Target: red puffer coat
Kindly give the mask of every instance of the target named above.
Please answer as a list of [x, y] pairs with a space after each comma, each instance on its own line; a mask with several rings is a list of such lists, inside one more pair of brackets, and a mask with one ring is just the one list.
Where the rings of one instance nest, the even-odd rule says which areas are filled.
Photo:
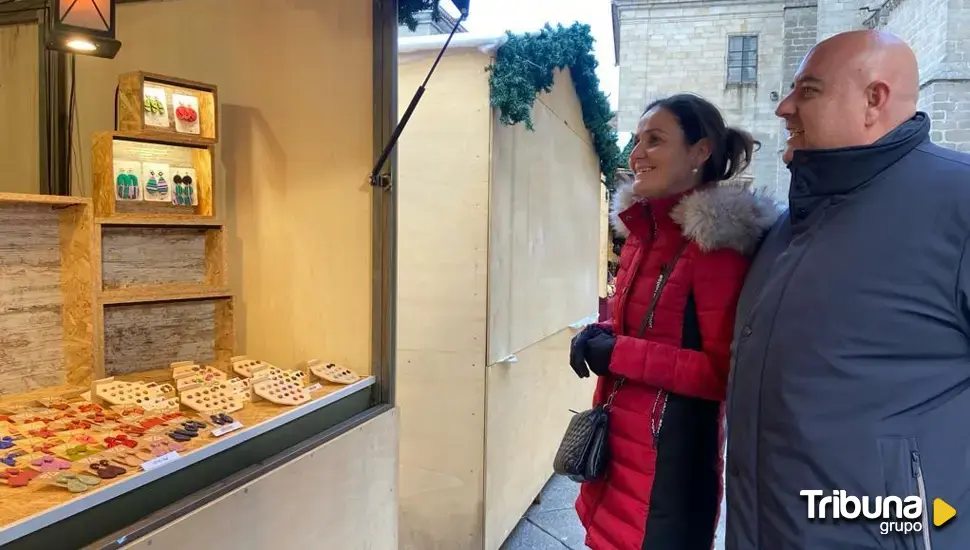
[[614, 396], [608, 440], [611, 457], [604, 479], [583, 484], [575, 507], [587, 531], [586, 544], [593, 550], [709, 550], [712, 546], [723, 490], [723, 409], [728, 374], [735, 307], [753, 248], [777, 217], [777, 209], [769, 199], [740, 188], [723, 186], [706, 188], [671, 197], [637, 202], [628, 186], [616, 191], [611, 219], [617, 232], [628, 237], [621, 254], [610, 325], [617, 338], [610, 366], [611, 375], [599, 378], [593, 404], [607, 400], [621, 376], [624, 381]]

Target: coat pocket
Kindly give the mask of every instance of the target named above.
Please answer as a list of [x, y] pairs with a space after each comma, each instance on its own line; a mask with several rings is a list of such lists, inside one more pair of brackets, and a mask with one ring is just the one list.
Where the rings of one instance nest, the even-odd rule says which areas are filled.
[[[897, 547], [907, 550], [932, 550], [928, 521], [928, 504], [919, 449], [915, 437], [878, 438], [878, 443], [885, 485], [885, 493], [883, 497], [897, 497], [904, 500], [911, 496], [919, 496], [923, 507], [921, 517], [911, 520], [897, 519], [881, 520], [890, 522], [890, 531], [883, 536], [894, 538], [901, 544]], [[908, 533], [899, 533], [899, 525], [906, 520], [920, 523], [920, 527]], [[891, 505], [890, 509], [895, 513], [896, 507]]]

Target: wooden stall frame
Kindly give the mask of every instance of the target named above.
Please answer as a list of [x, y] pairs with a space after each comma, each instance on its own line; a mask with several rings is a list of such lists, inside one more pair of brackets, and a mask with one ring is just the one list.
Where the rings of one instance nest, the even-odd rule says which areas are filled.
[[[201, 145], [215, 144], [218, 140], [217, 122], [219, 115], [217, 86], [180, 78], [141, 71], [136, 71], [120, 75], [117, 99], [117, 120], [116, 125], [119, 130], [155, 140], [176, 137], [183, 140]], [[144, 90], [146, 82], [151, 86], [165, 88], [177, 92], [195, 95], [199, 101], [199, 114], [200, 134], [196, 135], [178, 132], [174, 129], [164, 129], [146, 125], [144, 113]], [[171, 103], [169, 106], [169, 117], [174, 116]]]
[[[153, 219], [156, 226], [194, 224], [198, 218], [209, 219], [214, 217], [214, 148], [212, 144], [202, 145], [178, 135], [167, 135], [151, 138], [135, 133], [115, 131], [111, 132], [99, 132], [94, 135], [92, 154], [92, 183], [96, 215], [102, 223], [137, 224], [152, 224]], [[191, 149], [193, 168], [197, 174], [198, 204], [193, 207], [170, 207], [180, 209], [170, 213], [148, 211], [149, 207], [161, 208], [168, 203], [153, 203], [146, 201], [135, 201], [131, 203], [145, 208], [145, 212], [118, 212], [119, 202], [129, 202], [116, 200], [114, 185], [114, 146], [117, 141], [165, 147]]]

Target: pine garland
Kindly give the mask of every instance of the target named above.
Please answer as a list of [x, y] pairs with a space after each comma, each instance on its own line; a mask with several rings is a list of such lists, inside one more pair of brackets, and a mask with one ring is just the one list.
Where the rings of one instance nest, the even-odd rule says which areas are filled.
[[440, 0], [399, 0], [398, 19], [400, 24], [404, 24], [413, 32], [417, 27], [418, 23], [415, 17], [416, 13], [431, 10], [432, 21], [438, 21], [440, 17], [438, 9]]
[[610, 108], [608, 97], [599, 89], [599, 79], [595, 73], [598, 63], [592, 53], [594, 40], [588, 25], [575, 23], [568, 27], [560, 25], [554, 28], [547, 24], [537, 33], [518, 35], [507, 33], [508, 41], [498, 49], [495, 60], [488, 69], [491, 92], [491, 104], [499, 109], [501, 123], [509, 125], [524, 123], [529, 130], [534, 130], [531, 114], [534, 102], [540, 93], [551, 91], [554, 78], [554, 69], [569, 69], [582, 109], [584, 124], [592, 136], [594, 148], [599, 158], [601, 172], [605, 176], [607, 189], [613, 190], [615, 172], [621, 163], [616, 131], [610, 124], [614, 114]]
[[634, 146], [634, 142], [632, 137], [624, 148], [619, 154], [619, 168], [629, 169], [629, 157], [632, 152]]

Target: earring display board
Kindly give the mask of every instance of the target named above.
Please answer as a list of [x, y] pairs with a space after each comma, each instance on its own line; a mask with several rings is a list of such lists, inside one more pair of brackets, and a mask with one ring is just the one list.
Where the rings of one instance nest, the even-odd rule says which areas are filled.
[[179, 78], [143, 72], [133, 72], [121, 76], [119, 82], [117, 106], [119, 130], [147, 137], [168, 137], [175, 135], [200, 144], [213, 144], [217, 142], [218, 99], [216, 86]]
[[104, 132], [95, 135], [92, 157], [93, 184], [96, 201], [96, 216], [105, 218], [147, 216], [163, 220], [167, 218], [189, 220], [198, 217], [210, 217], [214, 216], [213, 199], [213, 145], [202, 146], [176, 136], [166, 136], [163, 140], [147, 141], [135, 134], [116, 132]]

